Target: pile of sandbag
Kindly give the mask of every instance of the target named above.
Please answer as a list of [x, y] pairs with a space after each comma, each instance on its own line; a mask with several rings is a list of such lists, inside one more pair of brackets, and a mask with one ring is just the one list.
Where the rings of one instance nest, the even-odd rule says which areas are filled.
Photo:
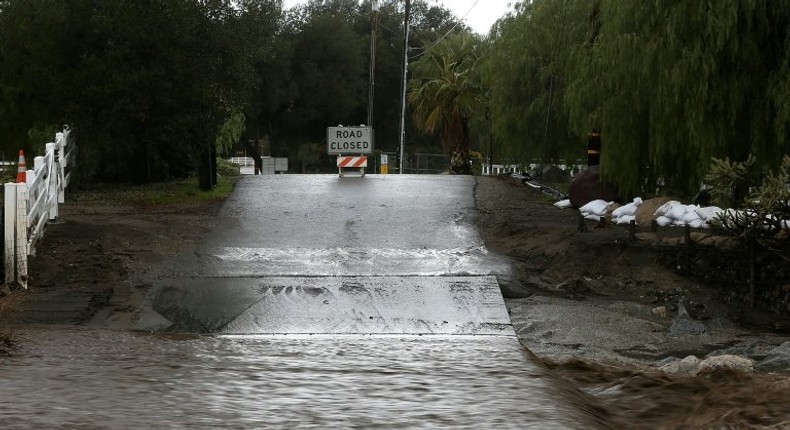
[[[715, 206], [705, 207], [694, 205], [686, 205], [674, 200], [670, 200], [665, 202], [652, 213], [651, 221], [654, 218], [659, 226], [683, 226], [688, 225], [694, 228], [708, 228], [710, 223], [724, 210]], [[609, 202], [600, 199], [594, 200], [582, 206], [579, 210], [584, 218], [598, 222], [602, 218], [610, 215], [612, 224], [626, 225], [635, 220], [640, 206], [644, 202], [639, 196], [631, 202], [618, 207], [614, 202]], [[562, 200], [555, 203], [555, 207], [564, 208], [572, 207], [570, 200]]]
[[640, 197], [636, 197], [633, 201], [625, 205], [619, 207], [613, 210], [611, 214], [611, 218], [612, 222], [616, 224], [625, 225], [630, 224], [631, 221], [635, 220], [637, 210], [643, 201]]
[[615, 203], [613, 202], [608, 202], [602, 199], [598, 199], [589, 202], [581, 207], [580, 206], [579, 210], [584, 218], [595, 221], [600, 221], [600, 219], [606, 216], [609, 210], [609, 207]]
[[713, 222], [723, 210], [717, 206], [702, 207], [695, 205], [686, 205], [674, 200], [665, 203], [654, 212], [656, 223], [660, 226], [689, 226], [693, 228], [709, 228], [711, 222]]
[[[688, 226], [699, 229], [707, 229], [713, 224], [721, 225], [724, 219], [731, 220], [748, 219], [751, 213], [732, 209], [724, 209], [714, 206], [703, 207], [698, 205], [689, 205], [666, 198], [658, 198], [649, 200], [642, 206], [643, 200], [638, 197], [631, 202], [619, 207], [615, 202], [599, 199], [591, 201], [578, 209], [584, 218], [598, 222], [600, 219], [608, 216], [614, 224], [626, 225], [635, 220], [640, 227], [647, 227], [654, 219], [659, 226], [675, 226], [679, 227]], [[773, 220], [766, 220], [766, 229], [775, 229], [778, 223], [779, 229], [790, 229], [790, 220], [784, 220], [777, 223]], [[573, 206], [570, 200], [562, 200], [553, 204], [559, 208], [569, 208]]]

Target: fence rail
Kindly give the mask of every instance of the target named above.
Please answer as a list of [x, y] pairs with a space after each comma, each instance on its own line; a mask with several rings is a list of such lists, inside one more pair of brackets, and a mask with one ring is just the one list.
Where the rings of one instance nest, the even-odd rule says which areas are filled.
[[54, 142], [47, 143], [45, 155], [34, 157], [33, 168], [25, 172], [25, 183], [6, 183], [4, 187], [5, 205], [4, 209], [5, 279], [6, 284], [16, 283], [25, 289], [28, 284], [28, 255], [34, 255], [36, 243], [43, 235], [47, 222], [58, 218], [58, 204], [64, 202], [66, 189], [70, 181], [76, 147], [71, 138], [71, 131], [67, 129], [56, 134]]

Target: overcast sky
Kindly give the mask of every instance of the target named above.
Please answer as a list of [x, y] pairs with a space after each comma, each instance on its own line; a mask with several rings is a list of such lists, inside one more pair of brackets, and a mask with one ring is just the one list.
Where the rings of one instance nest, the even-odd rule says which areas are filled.
[[[440, 4], [452, 11], [458, 18], [464, 18], [465, 23], [471, 27], [474, 31], [482, 34], [486, 34], [495, 21], [513, 9], [510, 5], [515, 0], [427, 0], [430, 5]], [[285, 0], [286, 9], [297, 4], [306, 3], [308, 0]]]

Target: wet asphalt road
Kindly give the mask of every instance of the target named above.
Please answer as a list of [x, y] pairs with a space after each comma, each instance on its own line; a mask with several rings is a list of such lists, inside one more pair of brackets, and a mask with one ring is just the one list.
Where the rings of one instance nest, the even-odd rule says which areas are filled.
[[418, 334], [513, 334], [496, 276], [509, 271], [508, 263], [487, 253], [471, 223], [474, 214], [474, 178], [443, 176], [368, 176], [364, 178], [341, 178], [331, 175], [281, 175], [250, 177], [241, 182], [221, 213], [227, 221], [196, 253], [177, 264], [178, 276], [165, 281], [152, 303], [154, 309], [172, 323], [171, 329], [178, 331], [245, 334], [255, 333]]

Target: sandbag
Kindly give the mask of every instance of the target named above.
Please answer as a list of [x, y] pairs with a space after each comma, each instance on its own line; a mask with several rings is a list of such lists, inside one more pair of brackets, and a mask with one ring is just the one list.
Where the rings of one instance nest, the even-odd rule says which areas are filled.
[[590, 214], [598, 216], [602, 216], [606, 215], [607, 210], [610, 204], [611, 203], [604, 200], [599, 199], [589, 202], [578, 209], [584, 214]]

